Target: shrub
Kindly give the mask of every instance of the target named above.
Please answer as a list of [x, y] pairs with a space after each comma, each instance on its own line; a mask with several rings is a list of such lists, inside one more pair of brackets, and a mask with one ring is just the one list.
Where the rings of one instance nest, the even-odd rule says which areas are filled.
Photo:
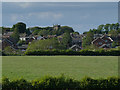
[[102, 49], [101, 50], [91, 51], [86, 49], [78, 51], [66, 50], [57, 50], [53, 49], [55, 50], [43, 50], [45, 51], [41, 50], [35, 50], [27, 51], [26, 50], [25, 55], [78, 55], [91, 56], [119, 56], [120, 54], [120, 50], [111, 50], [107, 51]]
[[115, 77], [113, 77], [105, 79], [94, 79], [87, 77], [86, 77], [79, 81], [75, 80], [71, 78], [68, 78], [63, 75], [62, 76], [56, 77], [47, 76], [38, 80], [29, 81], [23, 80], [25, 79], [20, 79], [11, 81], [7, 78], [4, 78], [2, 81], [2, 89], [5, 90], [44, 90], [48, 89], [55, 90], [61, 89], [59, 90], [119, 90], [120, 88], [120, 79], [119, 79]]

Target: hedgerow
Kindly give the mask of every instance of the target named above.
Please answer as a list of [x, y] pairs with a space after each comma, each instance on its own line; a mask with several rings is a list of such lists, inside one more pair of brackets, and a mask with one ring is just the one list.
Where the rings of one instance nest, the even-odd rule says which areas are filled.
[[110, 51], [104, 50], [98, 50], [94, 51], [86, 50], [75, 51], [69, 50], [43, 50], [45, 51], [41, 50], [30, 50], [32, 51], [27, 51], [26, 50], [25, 55], [78, 55], [91, 56], [119, 56], [120, 54], [120, 50], [108, 50]]
[[120, 88], [120, 79], [119, 79], [115, 77], [113, 77], [105, 79], [94, 79], [87, 77], [86, 77], [79, 81], [77, 80], [71, 79], [73, 78], [68, 78], [62, 75], [63, 76], [55, 77], [48, 76], [38, 80], [28, 81], [26, 81], [25, 79], [11, 80], [7, 79], [9, 78], [4, 78], [2, 81], [2, 90], [47, 90], [45, 89], [50, 90], [119, 90]]

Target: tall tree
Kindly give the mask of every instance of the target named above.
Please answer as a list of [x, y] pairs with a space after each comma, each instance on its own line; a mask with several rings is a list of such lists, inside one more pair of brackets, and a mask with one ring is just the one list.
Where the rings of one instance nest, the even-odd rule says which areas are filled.
[[103, 23], [102, 25], [99, 25], [97, 29], [98, 30], [102, 32], [104, 28], [104, 27]]
[[115, 29], [118, 30], [119, 28], [119, 23], [116, 23], [115, 25]]
[[26, 24], [21, 22], [16, 23], [18, 24], [13, 25], [12, 29], [14, 30], [17, 29], [18, 33], [25, 33], [26, 31]]
[[104, 27], [106, 35], [107, 33], [108, 35], [108, 33], [110, 29], [110, 24], [106, 24]]
[[19, 33], [17, 28], [14, 28], [14, 31], [12, 35], [11, 36], [14, 40], [16, 44], [19, 40], [19, 36], [20, 38]]
[[113, 30], [115, 28], [115, 24], [111, 24], [110, 26], [110, 30]]
[[90, 45], [93, 39], [93, 34], [94, 36], [93, 32], [90, 32], [90, 30], [87, 34], [87, 35], [84, 39], [83, 37], [82, 47], [85, 47]]
[[67, 47], [71, 46], [72, 39], [70, 35], [70, 33], [64, 33], [63, 38], [61, 42], [62, 45], [65, 46], [66, 50], [67, 48]]

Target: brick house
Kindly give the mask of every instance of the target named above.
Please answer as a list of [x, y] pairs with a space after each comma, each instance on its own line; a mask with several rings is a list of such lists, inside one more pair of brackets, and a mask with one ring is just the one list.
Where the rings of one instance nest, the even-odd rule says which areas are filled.
[[92, 44], [100, 48], [112, 48], [112, 44], [113, 40], [109, 37], [106, 35], [101, 36], [103, 37], [99, 37], [93, 40], [91, 43]]

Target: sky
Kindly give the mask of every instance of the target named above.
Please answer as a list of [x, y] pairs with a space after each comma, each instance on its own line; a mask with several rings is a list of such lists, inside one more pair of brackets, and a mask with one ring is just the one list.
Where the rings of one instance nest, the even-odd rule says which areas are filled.
[[[27, 27], [40, 26], [40, 27], [51, 26], [54, 24], [59, 24], [63, 26], [66, 25], [72, 27], [73, 27], [74, 30], [80, 32], [78, 33], [82, 33], [86, 31], [89, 31], [89, 29], [97, 28], [98, 25], [110, 23], [117, 23], [118, 21], [118, 3], [116, 2], [43, 2], [45, 3], [41, 2], [2, 2], [2, 26], [11, 27], [12, 27], [12, 25], [17, 23], [18, 22], [22, 22], [26, 23]], [[96, 0], [92, 0], [94, 1]]]
[[118, 2], [120, 0], [0, 0], [3, 2]]

